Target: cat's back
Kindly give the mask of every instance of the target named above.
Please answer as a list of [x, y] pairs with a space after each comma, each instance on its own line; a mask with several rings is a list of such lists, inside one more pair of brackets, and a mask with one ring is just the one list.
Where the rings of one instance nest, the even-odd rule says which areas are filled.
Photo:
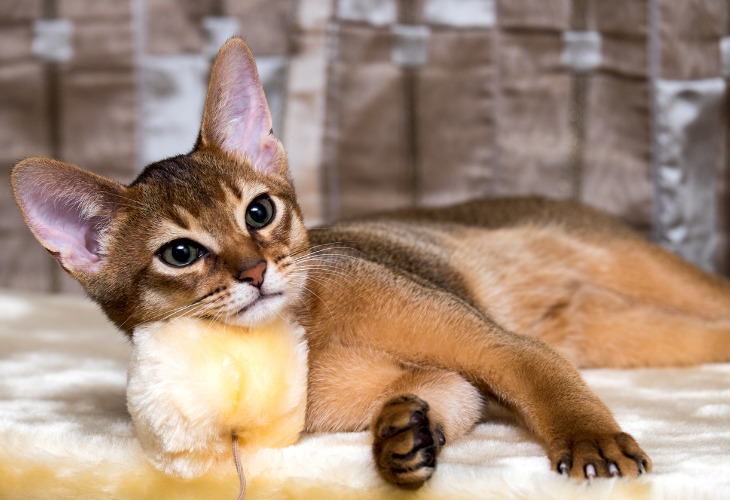
[[576, 202], [552, 200], [540, 197], [473, 200], [448, 207], [406, 209], [372, 215], [340, 222], [327, 227], [311, 229], [309, 233], [313, 251], [325, 254], [346, 254], [349, 258], [363, 259], [383, 265], [392, 269], [414, 275], [464, 296], [471, 287], [466, 284], [480, 268], [507, 265], [511, 268], [517, 263], [534, 261], [534, 253], [559, 256], [574, 248], [584, 246], [604, 246], [613, 241], [635, 241], [641, 245], [644, 240], [611, 216]]
[[409, 208], [368, 216], [357, 220], [382, 221], [399, 221], [419, 224], [438, 224], [447, 230], [450, 225], [456, 228], [466, 227], [492, 230], [523, 226], [532, 226], [537, 227], [556, 226], [579, 237], [588, 237], [613, 236], [630, 237], [635, 235], [614, 217], [576, 201], [568, 200], [556, 200], [537, 196], [508, 198], [476, 199], [449, 206], [430, 208]]
[[428, 208], [410, 208], [379, 213], [338, 222], [330, 226], [308, 230], [313, 245], [324, 245], [338, 243], [353, 248], [372, 259], [390, 258], [394, 252], [400, 254], [407, 250], [418, 253], [434, 253], [447, 240], [458, 240], [465, 245], [472, 243], [475, 235], [482, 241], [482, 235], [499, 231], [518, 230], [523, 233], [527, 231], [550, 231], [567, 237], [589, 241], [614, 240], [642, 240], [639, 236], [614, 217], [578, 202], [567, 200], [555, 200], [539, 197], [479, 199], [444, 207]]

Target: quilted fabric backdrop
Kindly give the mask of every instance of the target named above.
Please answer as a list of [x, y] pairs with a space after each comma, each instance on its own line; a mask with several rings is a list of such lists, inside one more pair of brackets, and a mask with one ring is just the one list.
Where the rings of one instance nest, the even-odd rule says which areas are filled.
[[146, 163], [188, 151], [195, 139], [211, 60], [220, 44], [231, 34], [243, 34], [256, 55], [279, 137], [287, 147], [300, 201], [310, 224], [403, 205], [439, 205], [473, 197], [532, 194], [579, 199], [618, 215], [640, 231], [704, 267], [725, 273], [730, 270], [727, 236], [730, 227], [728, 185], [726, 79], [730, 74], [730, 0], [4, 0], [0, 0], [0, 176], [0, 287], [44, 291], [79, 291], [35, 242], [23, 224], [9, 194], [8, 173], [14, 162], [26, 156], [53, 156], [129, 182]]

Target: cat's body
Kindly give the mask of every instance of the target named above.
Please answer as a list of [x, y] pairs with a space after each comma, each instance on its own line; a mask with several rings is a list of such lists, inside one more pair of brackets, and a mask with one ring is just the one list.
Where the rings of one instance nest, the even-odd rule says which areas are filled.
[[[573, 202], [526, 198], [475, 201], [448, 208], [406, 210], [339, 224], [309, 232], [313, 248], [334, 246], [329, 264], [349, 280], [333, 280], [315, 271], [310, 286], [316, 297], [301, 320], [308, 331], [311, 357], [328, 360], [311, 366], [309, 429], [339, 430], [369, 427], [390, 397], [409, 392], [430, 403], [430, 411], [448, 442], [478, 421], [485, 406], [470, 389], [476, 386], [482, 398], [495, 399], [513, 409], [524, 423], [542, 437], [548, 425], [578, 426], [580, 410], [603, 413], [600, 402], [576, 390], [577, 376], [540, 344], [510, 332], [538, 337], [580, 367], [668, 366], [730, 360], [730, 287], [726, 281], [701, 272], [669, 252], [647, 242], [609, 216]], [[394, 448], [409, 448], [416, 438], [401, 432], [384, 452], [376, 450], [386, 471]], [[611, 453], [596, 442], [608, 436], [587, 439], [609, 463]], [[423, 455], [403, 460], [390, 468], [405, 469], [424, 459]], [[613, 425], [586, 415], [588, 430]], [[405, 401], [402, 412], [418, 412], [418, 403]], [[559, 452], [552, 452], [553, 464], [558, 461]]]
[[374, 459], [385, 480], [405, 486], [420, 486], [433, 472], [440, 447], [464, 433], [483, 417], [486, 403], [495, 400], [512, 411], [546, 448], [554, 470], [580, 477], [639, 474], [652, 463], [630, 435], [624, 434], [604, 404], [587, 388], [572, 362], [580, 366], [660, 366], [730, 360], [730, 284], [704, 273], [657, 247], [645, 242], [610, 217], [573, 203], [532, 199], [474, 202], [447, 209], [407, 210], [307, 231], [304, 227], [280, 143], [270, 134], [270, 119], [250, 53], [243, 42], [234, 38], [223, 47], [214, 68], [199, 141], [192, 153], [153, 164], [128, 187], [52, 160], [30, 159], [20, 163], [13, 174], [14, 191], [25, 218], [37, 238], [85, 288], [117, 326], [132, 336], [137, 326], [187, 314], [233, 324], [254, 325], [283, 314], [305, 327], [310, 352], [306, 428], [311, 431], [372, 429]]
[[[541, 338], [579, 367], [673, 366], [730, 359], [730, 283], [721, 278], [707, 274], [668, 251], [651, 244], [612, 217], [580, 203], [534, 198], [476, 200], [445, 208], [408, 209], [335, 224], [331, 227], [309, 231], [312, 246], [342, 243], [348, 248], [339, 251], [353, 258], [365, 259], [427, 282], [466, 301], [504, 329]], [[633, 331], [629, 337], [622, 325], [620, 333], [614, 321], [629, 322]]]

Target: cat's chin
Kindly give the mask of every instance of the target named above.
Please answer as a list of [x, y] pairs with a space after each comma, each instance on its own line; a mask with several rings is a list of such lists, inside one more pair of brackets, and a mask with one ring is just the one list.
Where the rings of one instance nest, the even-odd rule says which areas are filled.
[[223, 322], [234, 325], [248, 327], [255, 327], [270, 323], [278, 317], [280, 317], [287, 303], [287, 299], [283, 293], [264, 295], [259, 296], [252, 302], [240, 310], [236, 313], [225, 318]]

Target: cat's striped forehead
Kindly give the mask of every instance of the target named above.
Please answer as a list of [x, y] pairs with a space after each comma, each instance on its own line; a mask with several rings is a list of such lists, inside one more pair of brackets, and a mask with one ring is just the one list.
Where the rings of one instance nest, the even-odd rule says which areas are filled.
[[219, 241], [247, 232], [245, 214], [248, 205], [262, 195], [269, 195], [276, 209], [276, 218], [281, 219], [288, 210], [285, 200], [271, 193], [268, 186], [260, 182], [231, 184], [222, 182], [217, 197], [211, 197], [204, 201], [197, 199], [175, 197], [169, 200], [169, 204], [154, 217], [157, 222], [155, 230], [148, 242], [148, 248], [152, 250], [174, 239], [185, 238], [194, 240], [217, 252], [221, 250]]
[[181, 211], [198, 218], [201, 214], [201, 210], [208, 211], [216, 204], [233, 204], [249, 202], [257, 196], [268, 193], [291, 202], [295, 201], [290, 179], [286, 177], [258, 172], [247, 163], [231, 158], [193, 153], [193, 154], [171, 158], [148, 166], [130, 186], [143, 200], [162, 209], [171, 209], [169, 215], [181, 224], [185, 224], [185, 217], [177, 215]]
[[130, 187], [137, 201], [146, 207], [145, 214], [137, 213], [132, 223], [147, 226], [144, 232], [145, 246], [148, 252], [153, 252], [170, 241], [185, 238], [198, 242], [213, 252], [223, 252], [225, 247], [240, 245], [251, 237], [245, 220], [247, 207], [261, 196], [269, 197], [274, 207], [274, 220], [265, 228], [257, 232], [256, 237], [260, 244], [288, 241], [292, 218], [301, 219], [289, 178], [257, 172], [250, 165], [223, 157], [193, 154], [169, 159], [149, 166]]

